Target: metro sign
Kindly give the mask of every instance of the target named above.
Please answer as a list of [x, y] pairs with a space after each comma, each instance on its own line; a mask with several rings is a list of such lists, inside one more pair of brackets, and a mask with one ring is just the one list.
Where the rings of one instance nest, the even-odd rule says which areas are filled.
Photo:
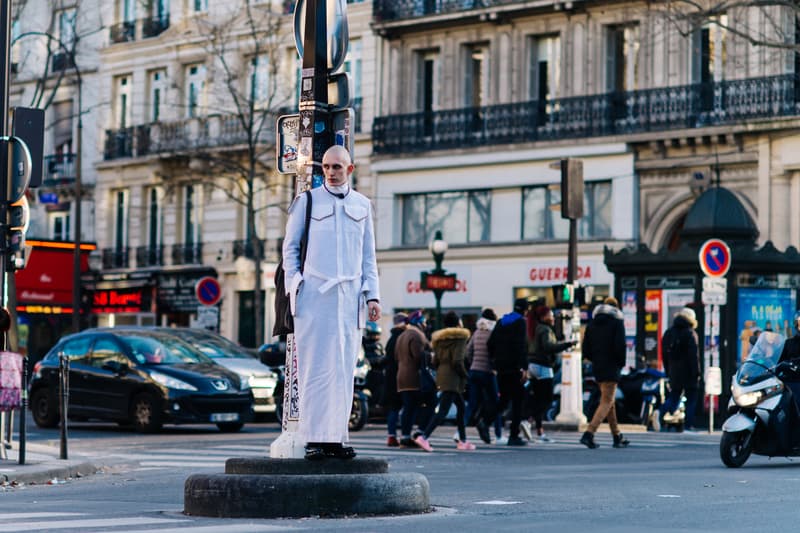
[[427, 272], [421, 272], [421, 286], [422, 290], [432, 290], [455, 291], [457, 283], [456, 274], [434, 274]]

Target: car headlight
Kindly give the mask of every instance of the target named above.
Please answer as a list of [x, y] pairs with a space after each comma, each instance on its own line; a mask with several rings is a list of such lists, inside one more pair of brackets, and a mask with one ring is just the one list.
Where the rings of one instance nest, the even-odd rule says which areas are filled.
[[151, 371], [150, 374], [153, 380], [165, 387], [170, 389], [194, 391], [198, 390], [196, 387], [183, 381], [159, 372]]

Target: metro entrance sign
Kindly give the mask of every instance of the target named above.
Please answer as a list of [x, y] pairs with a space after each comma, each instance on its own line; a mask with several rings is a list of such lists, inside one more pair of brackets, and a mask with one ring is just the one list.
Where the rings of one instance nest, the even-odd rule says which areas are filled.
[[727, 273], [731, 264], [731, 253], [727, 244], [723, 241], [719, 239], [709, 239], [700, 247], [699, 256], [699, 262], [701, 270], [709, 277], [724, 277]]
[[435, 274], [427, 272], [421, 272], [421, 290], [431, 290], [452, 291], [456, 290], [456, 282], [457, 274]]

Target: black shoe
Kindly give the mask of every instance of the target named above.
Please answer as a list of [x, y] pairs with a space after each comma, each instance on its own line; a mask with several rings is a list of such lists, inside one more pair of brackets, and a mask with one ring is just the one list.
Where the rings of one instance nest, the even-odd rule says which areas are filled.
[[399, 442], [399, 447], [402, 448], [416, 448], [418, 447], [416, 443], [410, 438], [402, 438]]
[[322, 447], [314, 446], [306, 446], [304, 458], [311, 461], [318, 461], [322, 460], [326, 458], [326, 454]]
[[479, 420], [476, 425], [477, 430], [482, 441], [487, 444], [491, 444], [491, 440], [490, 433], [488, 428], [483, 420]]
[[356, 453], [353, 447], [347, 447], [340, 445], [325, 450], [325, 455], [328, 457], [347, 460], [355, 458], [357, 454]]
[[599, 447], [599, 445], [595, 443], [594, 438], [594, 434], [586, 430], [583, 434], [580, 440], [580, 443], [585, 445], [586, 447], [591, 449], [595, 449]]
[[613, 436], [613, 448], [625, 448], [631, 443], [623, 436], [624, 435], [620, 433]]
[[526, 446], [527, 442], [519, 437], [520, 436], [512, 436], [514, 437], [509, 437], [507, 443], [508, 446]]

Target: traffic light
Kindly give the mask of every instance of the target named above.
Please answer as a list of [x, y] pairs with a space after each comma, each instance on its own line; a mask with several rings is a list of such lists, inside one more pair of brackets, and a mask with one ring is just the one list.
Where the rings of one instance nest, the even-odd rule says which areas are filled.
[[561, 160], [561, 210], [562, 218], [567, 219], [580, 219], [583, 215], [584, 191], [583, 168], [583, 162], [578, 159], [569, 158]]
[[571, 308], [574, 300], [574, 290], [575, 288], [573, 284], [559, 284], [552, 287], [555, 305], [558, 308]]
[[7, 237], [7, 269], [9, 272], [24, 268], [25, 262], [24, 252], [25, 242], [25, 237], [29, 224], [29, 205], [26, 197], [24, 195], [20, 200], [10, 205], [8, 209], [8, 217], [9, 223]]

